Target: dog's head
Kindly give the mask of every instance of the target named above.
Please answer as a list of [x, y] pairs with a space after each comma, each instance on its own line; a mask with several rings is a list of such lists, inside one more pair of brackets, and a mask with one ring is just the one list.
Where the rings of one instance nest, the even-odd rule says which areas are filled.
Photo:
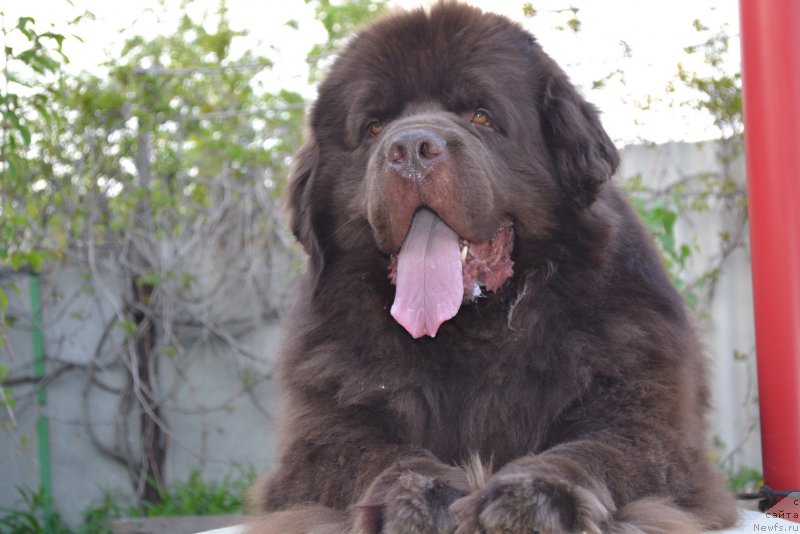
[[338, 57], [321, 87], [311, 114], [306, 142], [297, 155], [288, 193], [293, 231], [311, 257], [313, 270], [321, 271], [326, 263], [344, 254], [383, 253], [391, 282], [398, 284], [392, 313], [413, 336], [434, 335], [439, 324], [454, 315], [462, 304], [484, 291], [497, 291], [513, 273], [513, 247], [548, 238], [562, 218], [589, 207], [618, 164], [617, 151], [599, 122], [596, 110], [578, 94], [561, 69], [543, 52], [532, 36], [506, 18], [461, 5], [443, 2], [426, 13], [421, 10], [387, 16], [357, 35]]

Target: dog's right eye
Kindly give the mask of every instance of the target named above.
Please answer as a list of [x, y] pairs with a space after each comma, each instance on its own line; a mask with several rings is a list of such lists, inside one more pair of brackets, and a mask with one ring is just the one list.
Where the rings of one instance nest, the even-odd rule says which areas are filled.
[[489, 114], [486, 110], [478, 109], [471, 113], [470, 121], [475, 124], [483, 126], [491, 126], [491, 118]]
[[377, 119], [373, 119], [368, 123], [367, 128], [371, 136], [377, 136], [381, 134], [384, 128], [383, 123]]

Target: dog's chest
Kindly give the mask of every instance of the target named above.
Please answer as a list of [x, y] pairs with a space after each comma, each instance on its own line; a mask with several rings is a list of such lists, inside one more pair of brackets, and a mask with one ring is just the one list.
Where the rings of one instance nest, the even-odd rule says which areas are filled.
[[525, 370], [498, 366], [489, 366], [481, 374], [469, 376], [455, 374], [440, 380], [422, 381], [416, 386], [396, 392], [389, 401], [390, 412], [396, 419], [398, 437], [403, 442], [429, 450], [442, 460], [455, 464], [466, 461], [472, 454], [478, 453], [484, 461], [494, 460], [496, 465], [500, 465], [509, 459], [537, 450], [543, 441], [550, 414], [543, 408], [536, 377]]

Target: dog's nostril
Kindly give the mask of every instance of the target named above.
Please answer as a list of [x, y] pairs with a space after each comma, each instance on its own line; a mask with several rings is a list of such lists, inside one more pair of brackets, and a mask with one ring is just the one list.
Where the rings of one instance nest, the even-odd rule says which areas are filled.
[[397, 143], [393, 143], [389, 148], [387, 154], [387, 158], [390, 162], [400, 164], [398, 163], [403, 163], [406, 159], [406, 150], [401, 144]]
[[425, 138], [420, 144], [418, 152], [419, 156], [424, 159], [432, 159], [440, 155], [443, 151], [443, 147], [434, 141], [429, 140]]

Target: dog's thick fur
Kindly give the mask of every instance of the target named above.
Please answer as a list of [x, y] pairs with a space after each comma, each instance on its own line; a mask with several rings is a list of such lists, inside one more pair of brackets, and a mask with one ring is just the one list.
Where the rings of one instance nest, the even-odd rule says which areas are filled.
[[[431, 9], [386, 16], [356, 36], [334, 62], [311, 113], [307, 140], [298, 153], [288, 192], [293, 232], [311, 257], [286, 334], [280, 374], [286, 397], [279, 465], [254, 490], [254, 506], [263, 516], [252, 526], [253, 532], [358, 533], [689, 533], [732, 525], [736, 518], [734, 503], [708, 459], [704, 415], [709, 403], [703, 357], [685, 309], [637, 217], [609, 179], [618, 165], [618, 153], [600, 124], [596, 110], [579, 95], [563, 73], [527, 32], [507, 19], [458, 4], [442, 2]], [[513, 273], [500, 288], [466, 304], [431, 337], [413, 338], [389, 313], [396, 289], [389, 277], [390, 257], [401, 245], [411, 217], [421, 207], [436, 212], [464, 241], [486, 242], [505, 219], [513, 222]], [[430, 159], [414, 177], [398, 166], [397, 144], [409, 130], [434, 139], [419, 152]], [[494, 466], [494, 474], [474, 478], [476, 457]]]

